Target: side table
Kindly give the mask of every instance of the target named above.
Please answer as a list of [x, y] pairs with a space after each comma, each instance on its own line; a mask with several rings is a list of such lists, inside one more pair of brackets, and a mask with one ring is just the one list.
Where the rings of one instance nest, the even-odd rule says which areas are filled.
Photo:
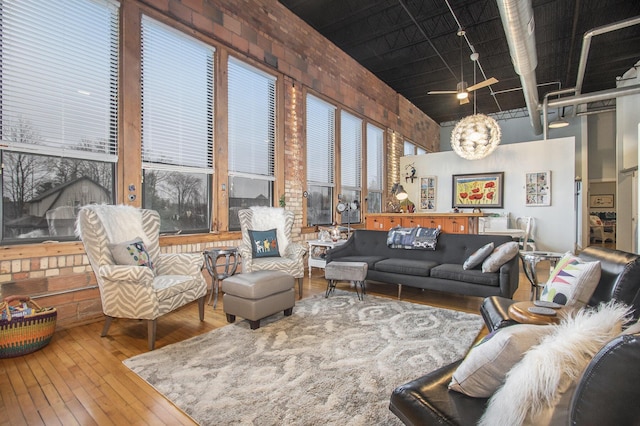
[[345, 243], [347, 240], [330, 241], [316, 240], [308, 240], [307, 243], [309, 247], [308, 263], [309, 277], [311, 277], [312, 266], [313, 267], [324, 269], [326, 265], [326, 260], [324, 259], [324, 255], [327, 249], [333, 248], [340, 245]]
[[550, 265], [550, 274], [556, 266], [558, 260], [560, 260], [564, 255], [563, 253], [539, 251], [520, 251], [520, 256], [525, 274], [532, 287], [532, 296], [531, 300], [538, 300], [544, 287], [544, 284], [538, 282], [536, 268], [538, 263], [542, 261], [549, 261]]
[[533, 302], [527, 301], [517, 302], [509, 306], [508, 313], [509, 318], [519, 323], [528, 324], [533, 324], [542, 325], [558, 323], [563, 318], [571, 312], [573, 308], [563, 307], [555, 309], [556, 315], [545, 315], [533, 313], [528, 310], [529, 307], [535, 306]]
[[[204, 250], [203, 252], [205, 266], [212, 278], [212, 291], [208, 303], [211, 304], [211, 300], [213, 297], [213, 307], [215, 310], [217, 303], [219, 286], [221, 281], [235, 274], [238, 265], [239, 255], [237, 247], [218, 247]], [[224, 256], [225, 260], [224, 263], [218, 264], [218, 259]]]

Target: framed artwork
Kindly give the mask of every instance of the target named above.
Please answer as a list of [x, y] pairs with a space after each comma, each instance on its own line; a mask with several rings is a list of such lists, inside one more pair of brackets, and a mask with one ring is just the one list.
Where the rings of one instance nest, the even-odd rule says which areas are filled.
[[481, 207], [486, 208], [503, 208], [504, 172], [495, 172], [493, 173], [467, 174], [452, 175], [452, 207], [457, 208], [463, 208], [470, 207], [477, 208]]
[[598, 194], [596, 195], [590, 195], [589, 203], [589, 207], [594, 208], [614, 208], [614, 194]]
[[551, 171], [541, 171], [539, 172], [530, 172], [525, 174], [525, 206], [551, 206]]
[[437, 179], [434, 175], [420, 178], [420, 210], [431, 211], [436, 211], [436, 191]]

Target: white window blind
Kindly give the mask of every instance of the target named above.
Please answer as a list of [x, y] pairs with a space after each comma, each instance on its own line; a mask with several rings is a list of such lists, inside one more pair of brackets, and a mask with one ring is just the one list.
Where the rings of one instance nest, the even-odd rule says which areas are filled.
[[229, 175], [236, 176], [254, 177], [259, 176], [273, 179], [274, 173], [274, 157], [276, 120], [275, 77], [261, 71], [234, 58], [229, 58], [228, 69], [228, 101]]
[[207, 45], [151, 18], [142, 16], [142, 145], [143, 167], [157, 169], [168, 169], [188, 172], [213, 173], [213, 71], [214, 49]]
[[415, 145], [412, 143], [408, 141], [404, 141], [404, 156], [413, 155], [415, 155]]
[[382, 182], [383, 176], [383, 143], [384, 131], [381, 129], [369, 123], [367, 125], [367, 187], [369, 191], [381, 191], [383, 186]]
[[307, 175], [308, 185], [319, 185], [333, 186], [334, 182], [334, 156], [335, 134], [335, 107], [311, 95], [307, 95], [306, 103], [307, 145]]
[[362, 164], [361, 160], [362, 146], [362, 120], [349, 113], [342, 111], [341, 114], [341, 183], [343, 187], [354, 189], [361, 189], [361, 170]]
[[106, 1], [69, 0], [43, 1], [5, 0], [0, 3], [1, 11], [1, 87], [2, 141], [9, 150], [67, 157], [117, 162], [118, 49], [118, 3]]

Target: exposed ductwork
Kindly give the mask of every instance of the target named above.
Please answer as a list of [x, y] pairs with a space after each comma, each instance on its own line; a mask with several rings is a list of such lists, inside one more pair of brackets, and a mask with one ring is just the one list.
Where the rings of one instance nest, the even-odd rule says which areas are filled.
[[535, 72], [537, 65], [537, 57], [535, 43], [535, 27], [533, 11], [531, 0], [496, 0], [498, 5], [512, 60], [516, 72], [520, 77], [522, 88], [534, 133], [538, 135], [543, 132], [539, 109], [539, 102]]

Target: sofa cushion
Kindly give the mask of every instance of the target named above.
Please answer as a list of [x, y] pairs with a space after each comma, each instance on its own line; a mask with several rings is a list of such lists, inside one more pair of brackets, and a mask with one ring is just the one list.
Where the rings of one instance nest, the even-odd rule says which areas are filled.
[[467, 270], [472, 269], [481, 264], [493, 251], [495, 247], [494, 243], [491, 242], [479, 248], [466, 259], [463, 265], [463, 269]]
[[482, 272], [495, 272], [499, 270], [502, 265], [506, 263], [517, 255], [519, 251], [519, 247], [517, 242], [513, 241], [511, 242], [504, 243], [495, 248], [491, 255], [488, 256], [484, 261], [482, 265]]
[[375, 263], [374, 267], [376, 271], [393, 273], [406, 275], [429, 276], [430, 270], [438, 265], [437, 262], [432, 261], [397, 258], [390, 258], [388, 259], [382, 260]]
[[331, 261], [346, 262], [363, 262], [367, 263], [369, 271], [373, 269], [376, 263], [385, 259], [385, 257], [372, 255], [371, 256], [361, 255], [355, 255], [353, 256], [335, 257], [331, 259]]
[[463, 265], [455, 264], [442, 264], [431, 269], [430, 275], [431, 277], [445, 279], [459, 281], [488, 286], [499, 286], [500, 282], [500, 277], [498, 273], [483, 273], [480, 269], [464, 270]]

